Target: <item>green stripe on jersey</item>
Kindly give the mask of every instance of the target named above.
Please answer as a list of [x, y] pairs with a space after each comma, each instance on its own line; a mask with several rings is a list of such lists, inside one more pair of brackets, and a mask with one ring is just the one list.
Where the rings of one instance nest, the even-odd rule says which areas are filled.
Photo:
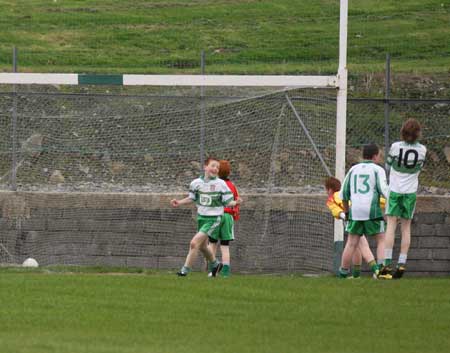
[[352, 175], [352, 172], [350, 172], [347, 176], [345, 180], [344, 179], [344, 184], [342, 194], [342, 200], [350, 200], [351, 193], [350, 186], [351, 188], [350, 183]]

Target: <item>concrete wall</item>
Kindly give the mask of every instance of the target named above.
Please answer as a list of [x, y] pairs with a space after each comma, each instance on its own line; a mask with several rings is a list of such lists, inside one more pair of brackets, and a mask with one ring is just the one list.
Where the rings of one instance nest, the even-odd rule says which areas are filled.
[[[189, 242], [196, 230], [195, 207], [172, 209], [169, 205], [169, 199], [185, 195], [152, 194], [48, 193], [0, 192], [0, 262], [5, 263], [20, 263], [27, 257], [34, 257], [43, 265], [99, 265], [141, 267], [163, 269], [174, 269], [182, 265], [188, 250]], [[256, 194], [243, 196], [246, 201], [242, 208], [241, 220], [236, 224], [236, 239], [231, 246], [233, 272], [245, 272], [285, 273], [290, 272], [332, 272], [333, 250], [333, 222], [326, 208], [324, 195]], [[440, 196], [423, 196], [418, 198], [417, 210], [412, 229], [413, 238], [408, 260], [408, 272], [412, 275], [450, 275], [450, 197]], [[204, 265], [200, 256], [195, 267], [200, 270]], [[398, 257], [398, 239], [394, 257]]]

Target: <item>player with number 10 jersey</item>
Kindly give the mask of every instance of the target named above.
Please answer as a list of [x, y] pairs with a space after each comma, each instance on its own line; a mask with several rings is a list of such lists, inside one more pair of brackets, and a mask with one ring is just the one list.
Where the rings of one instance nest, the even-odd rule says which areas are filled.
[[426, 147], [419, 143], [418, 140], [421, 134], [421, 127], [419, 122], [413, 118], [409, 118], [403, 124], [400, 131], [402, 141], [396, 142], [392, 144], [387, 158], [387, 162], [390, 167], [390, 174], [389, 191], [386, 209], [387, 221], [386, 239], [385, 262], [380, 275], [391, 274], [393, 270], [392, 265], [392, 259], [396, 228], [399, 220], [401, 224], [401, 242], [400, 253], [397, 265], [396, 270], [392, 277], [395, 279], [401, 278], [405, 272], [407, 256], [411, 241], [411, 225], [414, 214], [416, 203], [416, 195], [418, 188], [418, 176], [424, 164], [426, 156]]
[[411, 144], [404, 141], [400, 141], [392, 144], [388, 155], [387, 162], [390, 167], [390, 177], [389, 182], [390, 190], [397, 193], [406, 194], [417, 192], [418, 184], [418, 176], [424, 164], [426, 153], [426, 147], [419, 143], [415, 143]]
[[393, 216], [409, 219], [413, 218], [416, 202], [416, 194], [418, 187], [418, 176], [424, 164], [426, 153], [426, 147], [417, 142], [413, 143], [409, 143], [405, 141], [400, 141], [392, 144], [388, 155], [387, 162], [390, 167], [389, 186], [389, 192], [386, 210], [386, 215]]

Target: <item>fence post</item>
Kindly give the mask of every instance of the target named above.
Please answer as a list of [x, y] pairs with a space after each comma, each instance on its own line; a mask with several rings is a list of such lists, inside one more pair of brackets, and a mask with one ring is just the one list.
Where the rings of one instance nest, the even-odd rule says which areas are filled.
[[[12, 123], [12, 160], [11, 183], [11, 190], [16, 192], [17, 188], [16, 176], [17, 166], [17, 88], [15, 84], [12, 86], [13, 92], [13, 100]], [[14, 45], [13, 50], [13, 72], [17, 72], [17, 49]]]
[[385, 132], [384, 141], [385, 146], [384, 151], [385, 168], [387, 173], [389, 173], [389, 169], [387, 164], [387, 160], [390, 144], [390, 138], [389, 134], [390, 130], [389, 122], [390, 108], [390, 100], [389, 102], [390, 94], [390, 55], [391, 54], [387, 53], [386, 58], [385, 82], [385, 89], [384, 112], [384, 122], [385, 126], [384, 128]]
[[[201, 85], [200, 90], [200, 120], [201, 118], [200, 125], [200, 174], [203, 170], [203, 167], [205, 159], [205, 102], [204, 93], [205, 87]], [[201, 66], [201, 75], [205, 75], [205, 51], [202, 49], [201, 54], [200, 62]]]

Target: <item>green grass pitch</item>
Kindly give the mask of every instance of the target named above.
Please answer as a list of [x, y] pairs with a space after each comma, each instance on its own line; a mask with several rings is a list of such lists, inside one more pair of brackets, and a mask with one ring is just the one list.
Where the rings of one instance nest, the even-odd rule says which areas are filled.
[[340, 280], [332, 277], [310, 278], [291, 276], [234, 275], [227, 279], [208, 279], [204, 273], [195, 273], [185, 278], [178, 278], [172, 273], [155, 272], [108, 274], [97, 272], [81, 272], [73, 273], [43, 270], [32, 271], [1, 269], [0, 274], [0, 346], [2, 352], [27, 353], [121, 353], [178, 352], [188, 353], [235, 352], [281, 353], [296, 352], [378, 352], [382, 353], [447, 352], [450, 346], [450, 278], [407, 278], [397, 281], [375, 281], [366, 277], [358, 280]]

